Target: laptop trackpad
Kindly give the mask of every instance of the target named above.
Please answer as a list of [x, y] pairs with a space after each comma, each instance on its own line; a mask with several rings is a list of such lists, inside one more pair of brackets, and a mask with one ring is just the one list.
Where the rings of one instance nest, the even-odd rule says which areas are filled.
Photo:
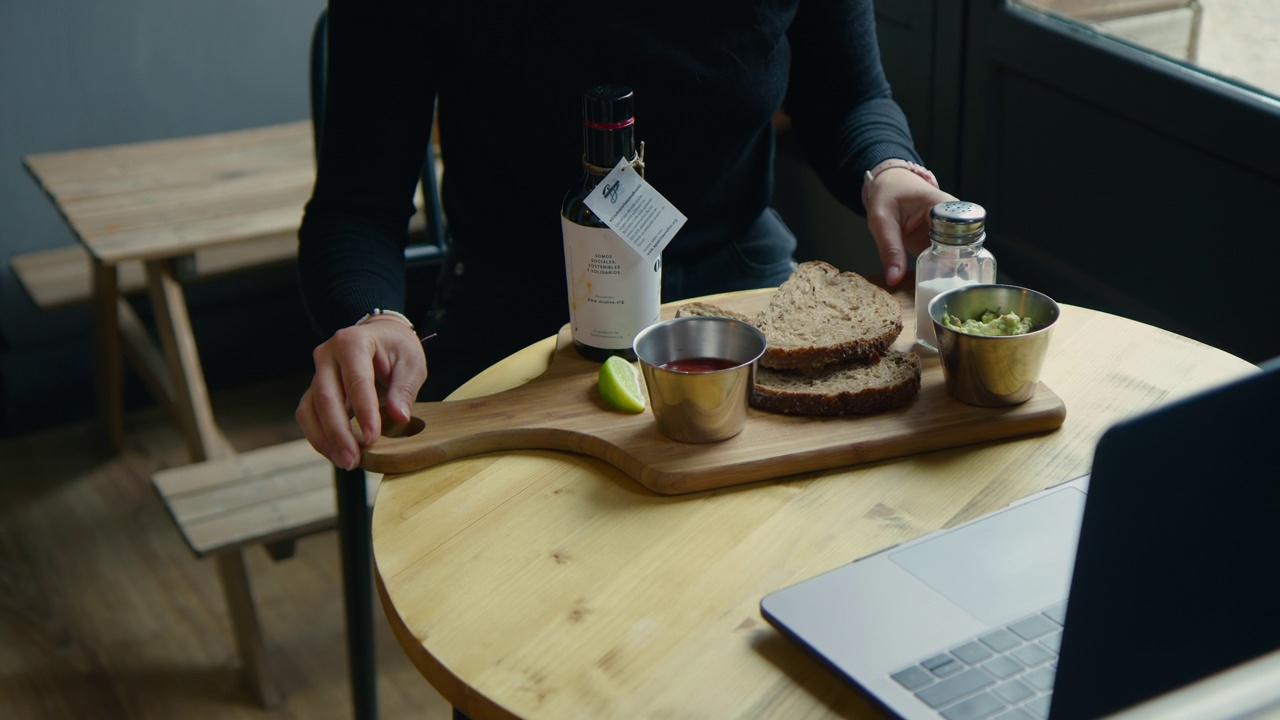
[[1065, 488], [1027, 503], [1001, 511], [975, 522], [890, 555], [891, 560], [974, 616], [988, 624], [1007, 622], [1066, 598], [1068, 594], [1086, 495], [1075, 488]]

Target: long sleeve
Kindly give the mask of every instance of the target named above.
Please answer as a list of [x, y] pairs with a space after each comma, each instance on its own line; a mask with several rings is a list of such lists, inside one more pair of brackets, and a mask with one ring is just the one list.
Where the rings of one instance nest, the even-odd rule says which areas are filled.
[[413, 198], [430, 132], [435, 89], [426, 34], [430, 25], [410, 3], [367, 2], [363, 0], [333, 0], [329, 3], [326, 105], [319, 147], [317, 181], [299, 233], [299, 273], [304, 301], [314, 324], [323, 338], [352, 323], [374, 307], [404, 310], [404, 253], [409, 219], [414, 211]]
[[562, 241], [557, 209], [581, 170], [580, 93], [588, 84], [604, 80], [629, 84], [637, 93], [637, 138], [646, 142], [649, 181], [690, 219], [664, 253], [665, 263], [698, 263], [739, 239], [766, 210], [772, 195], [774, 138], [771, 119], [784, 103], [810, 161], [835, 195], [859, 212], [861, 173], [890, 156], [918, 160], [903, 113], [893, 99], [880, 64], [871, 0], [709, 0], [697, 3], [655, 0], [638, 13], [628, 5], [515, 2], [496, 12], [489, 4], [416, 0], [332, 0], [330, 90], [317, 184], [301, 232], [300, 269], [307, 308], [325, 337], [377, 306], [404, 309], [403, 247], [414, 187], [436, 109], [445, 168], [442, 196], [458, 260], [471, 272], [515, 272], [545, 278], [538, 290], [544, 297], [563, 292]]
[[843, 0], [836, 2], [801, 2], [788, 35], [792, 51], [792, 64], [785, 106], [809, 162], [837, 199], [863, 214], [859, 190], [863, 172], [889, 157], [919, 161], [904, 113], [893, 98], [881, 64], [871, 0]]

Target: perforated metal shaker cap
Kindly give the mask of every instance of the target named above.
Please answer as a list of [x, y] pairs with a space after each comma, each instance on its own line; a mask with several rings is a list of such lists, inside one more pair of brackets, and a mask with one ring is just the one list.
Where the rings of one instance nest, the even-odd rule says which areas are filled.
[[955, 245], [964, 245], [973, 243], [983, 238], [985, 234], [985, 209], [977, 204], [965, 201], [948, 201], [934, 206], [930, 211], [931, 239], [944, 244]]

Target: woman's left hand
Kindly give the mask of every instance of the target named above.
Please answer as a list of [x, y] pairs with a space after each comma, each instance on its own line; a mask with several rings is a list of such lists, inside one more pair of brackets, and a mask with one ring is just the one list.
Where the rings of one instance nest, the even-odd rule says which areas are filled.
[[954, 196], [941, 190], [908, 168], [899, 166], [881, 170], [865, 188], [864, 201], [869, 229], [876, 243], [884, 269], [886, 282], [891, 287], [896, 285], [903, 279], [911, 261], [929, 246], [929, 210], [939, 203], [956, 200]]

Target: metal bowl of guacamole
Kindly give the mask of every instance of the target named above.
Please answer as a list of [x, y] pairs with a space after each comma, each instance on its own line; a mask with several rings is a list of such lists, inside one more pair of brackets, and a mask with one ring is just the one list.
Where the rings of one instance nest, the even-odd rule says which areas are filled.
[[928, 310], [934, 326], [948, 392], [961, 401], [975, 405], [993, 407], [1017, 405], [1030, 399], [1034, 394], [1049, 344], [1050, 335], [1060, 316], [1060, 308], [1056, 302], [1042, 293], [1018, 286], [997, 284], [974, 284], [960, 287], [939, 295], [930, 302]]

